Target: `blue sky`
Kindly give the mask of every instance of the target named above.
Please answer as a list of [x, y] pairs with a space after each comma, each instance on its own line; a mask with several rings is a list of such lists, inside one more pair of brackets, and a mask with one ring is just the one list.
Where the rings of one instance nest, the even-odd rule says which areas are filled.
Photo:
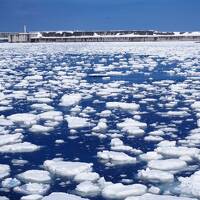
[[46, 30], [116, 30], [123, 29], [132, 30], [149, 30], [149, 29], [165, 31], [193, 31], [197, 30], [200, 31], [200, 0], [0, 0], [0, 31], [20, 31], [23, 29], [23, 25], [26, 24], [29, 31]]

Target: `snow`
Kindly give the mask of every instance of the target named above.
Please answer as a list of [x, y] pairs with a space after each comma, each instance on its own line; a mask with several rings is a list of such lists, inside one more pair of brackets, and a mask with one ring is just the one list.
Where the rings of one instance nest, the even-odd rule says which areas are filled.
[[81, 101], [82, 97], [80, 94], [67, 94], [63, 95], [60, 101], [61, 101], [60, 104], [62, 106], [68, 107], [71, 106], [76, 105]]
[[56, 176], [61, 176], [69, 178], [73, 177], [81, 173], [86, 172], [90, 172], [92, 169], [92, 165], [91, 163], [77, 162], [64, 161], [54, 160], [46, 160], [44, 163], [44, 167], [53, 174], [58, 175]]
[[120, 183], [115, 183], [117, 184], [112, 184], [105, 187], [102, 191], [102, 195], [104, 198], [111, 199], [125, 199], [127, 197], [132, 196], [136, 196], [145, 194], [147, 190], [147, 187], [144, 185], [140, 184], [124, 185]]

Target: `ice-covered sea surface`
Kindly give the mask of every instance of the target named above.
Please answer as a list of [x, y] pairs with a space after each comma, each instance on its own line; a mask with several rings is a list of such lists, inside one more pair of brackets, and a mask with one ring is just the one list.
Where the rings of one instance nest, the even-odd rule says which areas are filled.
[[200, 199], [200, 75], [200, 43], [188, 42], [164, 42], [162, 43], [71, 43], [27, 44], [1, 44], [0, 49], [0, 194], [0, 200], [79, 200], [83, 199], [100, 200], [114, 199], [131, 200], [179, 200]]

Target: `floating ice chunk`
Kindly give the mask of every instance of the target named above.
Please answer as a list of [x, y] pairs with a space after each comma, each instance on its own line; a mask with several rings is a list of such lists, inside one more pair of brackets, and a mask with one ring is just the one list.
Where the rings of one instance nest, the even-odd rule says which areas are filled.
[[0, 116], [0, 126], [12, 126], [14, 123], [10, 120], [3, 118], [5, 117]]
[[28, 195], [35, 194], [43, 195], [47, 193], [50, 188], [50, 185], [46, 184], [36, 183], [28, 183], [21, 186], [18, 186], [14, 188], [14, 191], [20, 193]]
[[124, 185], [120, 183], [115, 183], [117, 184], [112, 184], [105, 187], [102, 191], [102, 195], [104, 198], [111, 199], [125, 199], [127, 197], [132, 196], [136, 196], [145, 194], [147, 190], [147, 187], [144, 185], [140, 184]]
[[172, 182], [174, 179], [174, 175], [170, 173], [165, 171], [155, 170], [151, 170], [148, 168], [145, 170], [141, 170], [138, 174], [139, 178], [145, 180], [149, 180], [147, 181], [158, 183], [163, 182], [161, 183]]
[[70, 116], [66, 116], [65, 120], [66, 119], [68, 123], [68, 127], [71, 129], [81, 128], [85, 127], [89, 127], [91, 124], [89, 123], [87, 118], [76, 117]]
[[44, 163], [44, 167], [48, 170], [53, 174], [57, 175], [58, 176], [69, 177], [67, 178], [73, 177], [79, 174], [79, 173], [88, 172], [92, 171], [92, 165], [94, 165], [90, 163], [78, 162], [63, 161], [53, 160], [46, 160]]
[[33, 152], [39, 150], [40, 147], [34, 144], [27, 142], [23, 142], [25, 143], [18, 143], [14, 144], [6, 145], [0, 147], [0, 153], [18, 153], [29, 152]]
[[30, 132], [35, 133], [47, 133], [54, 130], [54, 128], [52, 127], [44, 126], [36, 124], [34, 125], [30, 128], [29, 129]]
[[84, 181], [77, 185], [75, 190], [76, 190], [78, 194], [84, 197], [94, 197], [100, 194], [101, 190], [99, 186], [98, 185], [93, 183], [90, 181]]
[[63, 121], [63, 117], [62, 112], [58, 111], [48, 111], [43, 113], [42, 113], [38, 115], [39, 119], [42, 120], [48, 120], [59, 121]]
[[161, 190], [159, 187], [151, 186], [148, 191], [149, 193], [156, 194], [160, 194]]
[[156, 152], [147, 152], [147, 153], [140, 155], [139, 158], [144, 161], [157, 160], [161, 159], [164, 157]]
[[98, 115], [101, 117], [108, 117], [113, 113], [109, 110], [105, 110], [103, 111]]
[[189, 115], [189, 113], [185, 111], [169, 111], [165, 114], [168, 116], [173, 117], [184, 117]]
[[142, 129], [146, 128], [147, 124], [146, 126], [146, 123], [143, 123], [133, 119], [128, 118], [126, 119], [125, 120], [125, 121], [121, 123], [118, 123], [117, 126], [118, 128], [122, 129], [122, 131], [126, 132], [131, 135], [138, 136], [140, 136], [144, 134], [144, 130]]
[[97, 126], [92, 129], [92, 131], [97, 132], [105, 132], [108, 127], [105, 121], [101, 120], [100, 120], [97, 125]]
[[145, 136], [144, 139], [146, 141], [159, 142], [163, 140], [163, 138], [159, 136], [148, 135], [150, 136]]
[[65, 193], [59, 192], [55, 192], [53, 193], [52, 193], [48, 196], [44, 197], [42, 200], [89, 200], [89, 199], [78, 197], [80, 196]]
[[117, 102], [107, 102], [106, 105], [107, 108], [110, 109], [120, 109], [131, 112], [133, 111], [137, 111], [140, 107], [139, 105], [135, 103], [131, 103]]
[[77, 104], [81, 101], [82, 97], [80, 94], [66, 94], [64, 95], [63, 95], [60, 101], [61, 101], [60, 104], [61, 106], [65, 106], [67, 107], [72, 106]]
[[176, 171], [184, 169], [187, 165], [187, 163], [186, 162], [179, 159], [168, 159], [164, 160], [152, 160], [148, 163], [148, 167], [152, 169], [167, 171]]
[[136, 158], [132, 157], [128, 155], [123, 152], [106, 151], [101, 151], [103, 152], [98, 152], [97, 154], [98, 158], [99, 158], [104, 161], [109, 162], [112, 164], [116, 165], [127, 164], [131, 164], [136, 163]]
[[200, 101], [195, 101], [197, 102], [194, 102], [191, 106], [192, 109], [199, 111], [200, 109]]
[[18, 114], [14, 114], [7, 117], [10, 120], [14, 123], [27, 127], [32, 126], [30, 125], [36, 124], [38, 119], [37, 115], [36, 115], [29, 113], [16, 113]]
[[177, 188], [175, 188], [176, 192], [177, 192], [181, 195], [184, 196], [195, 197], [200, 198], [200, 189], [199, 191], [200, 185], [200, 171], [198, 171], [196, 172], [189, 177], [181, 177], [177, 179], [180, 181], [180, 185], [177, 186]]
[[170, 195], [162, 195], [150, 194], [148, 193], [141, 196], [135, 197], [129, 197], [124, 200], [196, 200], [198, 199], [194, 199], [193, 197], [193, 199], [186, 197], [168, 196]]
[[50, 111], [55, 109], [51, 106], [47, 104], [43, 103], [39, 104], [40, 103], [36, 104], [32, 104], [31, 107], [33, 109], [35, 109], [41, 111]]
[[40, 195], [34, 194], [36, 195], [30, 195], [24, 196], [19, 200], [40, 200], [44, 197], [41, 195]]
[[1, 164], [0, 165], [0, 179], [2, 179], [8, 176], [9, 176], [10, 172], [10, 166], [9, 165]]
[[23, 135], [20, 133], [15, 133], [17, 134], [12, 134], [0, 135], [0, 146], [6, 145], [9, 144], [17, 143], [22, 141]]
[[119, 139], [119, 138], [115, 138], [111, 140], [111, 150], [116, 151], [121, 151], [128, 152], [136, 154], [138, 154], [142, 153], [142, 151], [137, 149], [135, 149], [130, 146], [124, 145], [122, 140]]
[[10, 200], [8, 198], [4, 196], [0, 196], [0, 200]]
[[181, 156], [187, 156], [185, 155], [193, 157], [198, 154], [200, 153], [200, 150], [196, 148], [183, 147], [179, 147], [165, 146], [161, 146], [163, 147], [158, 147], [155, 151], [159, 153], [164, 156], [170, 157], [177, 158]]
[[6, 179], [2, 181], [2, 187], [7, 188], [12, 188], [17, 186], [21, 184], [21, 183], [18, 179], [14, 178], [6, 178]]
[[99, 174], [98, 174], [94, 172], [85, 172], [77, 174], [74, 178], [74, 181], [78, 182], [89, 181], [95, 182], [96, 181], [100, 178]]
[[176, 146], [176, 141], [171, 141], [163, 140], [165, 141], [161, 141], [161, 142], [157, 144], [157, 146], [162, 147], [172, 147]]
[[29, 170], [27, 171], [22, 173], [17, 176], [21, 181], [28, 182], [44, 183], [50, 183], [51, 179], [50, 174], [48, 171], [40, 170]]

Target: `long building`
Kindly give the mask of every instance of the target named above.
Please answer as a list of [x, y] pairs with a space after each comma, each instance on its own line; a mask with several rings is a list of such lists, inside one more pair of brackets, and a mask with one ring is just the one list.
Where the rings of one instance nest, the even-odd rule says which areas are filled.
[[8, 42], [13, 43], [20, 43], [33, 42], [35, 43], [40, 42], [134, 42], [157, 41], [200, 41], [200, 32], [169, 32], [147, 31], [89, 31], [53, 31], [45, 31], [41, 32], [18, 33], [9, 33], [8, 36]]

